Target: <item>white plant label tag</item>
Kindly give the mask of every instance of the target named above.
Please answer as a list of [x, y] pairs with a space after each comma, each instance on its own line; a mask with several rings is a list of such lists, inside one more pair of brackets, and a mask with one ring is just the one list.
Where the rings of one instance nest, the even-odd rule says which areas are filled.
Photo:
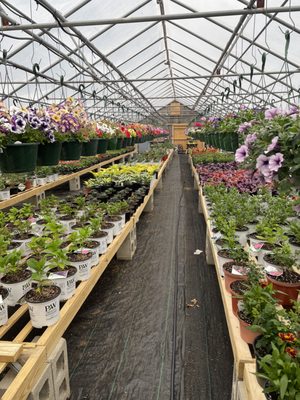
[[262, 249], [264, 245], [264, 243], [254, 243], [250, 246], [250, 250], [254, 253], [256, 253], [260, 252], [261, 248]]
[[55, 279], [63, 279], [67, 277], [68, 273], [68, 271], [59, 271], [55, 273], [50, 273], [48, 277], [48, 279], [52, 280]]
[[245, 267], [239, 266], [232, 266], [232, 270], [231, 273], [235, 275], [246, 275], [247, 273], [247, 269]]
[[0, 304], [3, 304], [3, 299], [1, 294], [0, 297]]
[[242, 300], [239, 300], [237, 304], [239, 312], [242, 312], [244, 309], [244, 304]]
[[265, 271], [268, 272], [266, 273], [272, 276], [281, 276], [283, 274], [283, 270], [281, 268], [269, 265], [265, 267]]

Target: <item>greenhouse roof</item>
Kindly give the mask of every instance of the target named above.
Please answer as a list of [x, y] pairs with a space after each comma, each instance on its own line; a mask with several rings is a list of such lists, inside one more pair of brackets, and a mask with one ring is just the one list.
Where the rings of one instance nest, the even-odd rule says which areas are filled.
[[269, 105], [281, 106], [298, 103], [300, 88], [300, 53], [297, 45], [300, 39], [300, 0], [216, 0], [209, 2], [205, 0], [63, 0], [0, 0], [0, 11], [2, 21], [0, 47], [2, 62], [0, 68], [2, 92], [2, 98], [8, 105], [59, 102], [69, 96], [81, 96], [91, 115], [121, 118], [138, 121], [147, 118], [163, 123], [164, 117], [158, 113], [160, 109], [175, 100], [202, 114], [223, 114], [238, 109], [243, 103], [262, 107]]

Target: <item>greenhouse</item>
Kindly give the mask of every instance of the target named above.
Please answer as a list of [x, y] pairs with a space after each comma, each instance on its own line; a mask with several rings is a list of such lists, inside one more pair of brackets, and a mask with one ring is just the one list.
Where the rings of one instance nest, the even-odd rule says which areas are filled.
[[0, 398], [6, 400], [300, 400], [300, 0], [114, 0], [0, 0], [0, 365]]

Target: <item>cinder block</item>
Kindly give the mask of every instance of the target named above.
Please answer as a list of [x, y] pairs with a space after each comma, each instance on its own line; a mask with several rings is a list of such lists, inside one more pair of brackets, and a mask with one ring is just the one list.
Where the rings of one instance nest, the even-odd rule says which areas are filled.
[[44, 370], [39, 380], [33, 388], [28, 398], [28, 400], [57, 400], [55, 396], [53, 377], [52, 372], [51, 366], [49, 363]]
[[7, 389], [13, 381], [17, 374], [16, 372], [11, 369], [8, 370], [8, 371], [1, 380], [0, 383], [0, 397], [1, 399], [3, 395]]
[[117, 253], [117, 259], [122, 260], [132, 260], [133, 257], [136, 250], [136, 226], [134, 226], [134, 227], [129, 233], [127, 237], [120, 248], [119, 249]]
[[77, 177], [72, 179], [69, 181], [69, 190], [72, 191], [77, 191], [81, 189], [80, 178], [81, 177]]
[[65, 338], [61, 338], [58, 343], [56, 347], [50, 356], [47, 362], [51, 364], [51, 366], [54, 385], [55, 397], [56, 400], [67, 400], [70, 396], [69, 372], [68, 365], [67, 346]]

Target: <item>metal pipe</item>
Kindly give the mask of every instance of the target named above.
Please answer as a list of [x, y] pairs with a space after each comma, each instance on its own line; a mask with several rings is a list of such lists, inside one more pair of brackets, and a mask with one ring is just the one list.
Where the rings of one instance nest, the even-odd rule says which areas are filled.
[[[300, 6], [292, 6], [290, 7], [272, 7], [261, 9], [252, 9], [230, 10], [209, 11], [205, 12], [186, 13], [163, 15], [142, 16], [138, 17], [94, 20], [84, 20], [61, 22], [60, 24], [56, 23], [23, 24], [10, 26], [1, 26], [0, 31], [13, 31], [30, 29], [30, 30], [54, 28], [67, 27], [97, 26], [101, 25], [116, 24], [139, 23], [142, 22], [165, 21], [176, 20], [195, 19], [213, 17], [240, 16], [238, 15], [251, 15], [271, 13], [281, 13], [300, 12]], [[55, 11], [58, 16], [58, 12], [56, 9]]]

